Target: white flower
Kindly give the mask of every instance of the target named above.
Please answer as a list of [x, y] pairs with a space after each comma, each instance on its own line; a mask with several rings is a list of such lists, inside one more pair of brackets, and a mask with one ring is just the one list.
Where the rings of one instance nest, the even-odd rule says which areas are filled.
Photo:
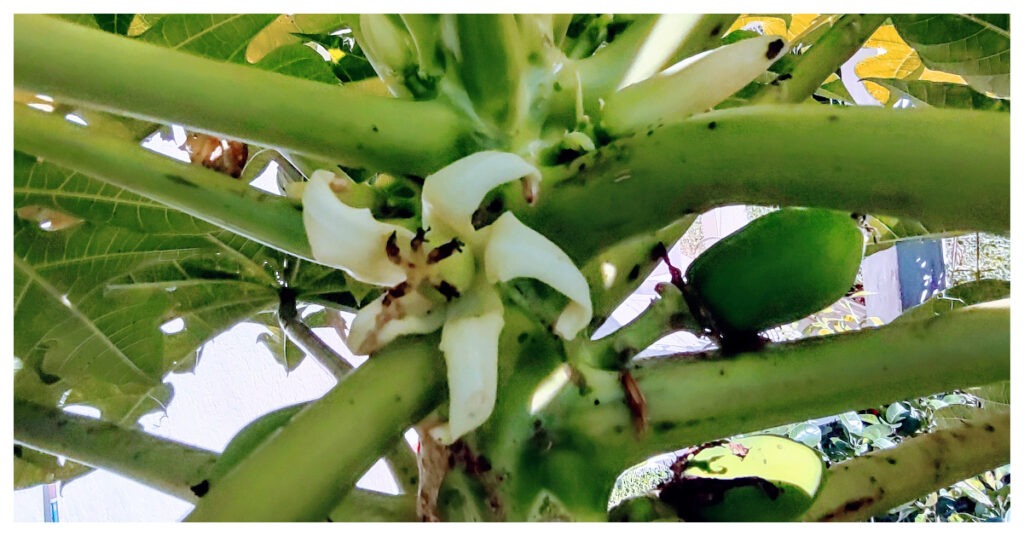
[[503, 214], [491, 225], [475, 230], [471, 218], [489, 191], [505, 183], [522, 179], [525, 197], [532, 203], [542, 176], [536, 168], [515, 154], [486, 150], [460, 159], [425, 179], [422, 196], [423, 227], [428, 231], [415, 232], [375, 220], [368, 209], [351, 208], [340, 201], [331, 187], [342, 188], [350, 179], [321, 169], [313, 174], [302, 195], [304, 224], [316, 260], [341, 269], [360, 281], [390, 287], [382, 296], [359, 311], [349, 332], [348, 345], [358, 353], [371, 353], [400, 335], [430, 333], [442, 327], [440, 347], [446, 361], [449, 390], [449, 421], [430, 430], [435, 439], [448, 445], [485, 422], [494, 408], [497, 386], [498, 340], [504, 324], [504, 308], [494, 284], [521, 277], [535, 278], [559, 291], [571, 300], [556, 322], [555, 332], [567, 340], [575, 337], [592, 319], [590, 293], [583, 275], [564, 252], [544, 236], [520, 222], [510, 211]]

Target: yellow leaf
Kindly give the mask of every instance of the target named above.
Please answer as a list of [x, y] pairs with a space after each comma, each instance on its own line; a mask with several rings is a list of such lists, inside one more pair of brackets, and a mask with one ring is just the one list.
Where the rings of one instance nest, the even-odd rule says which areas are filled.
[[745, 15], [739, 17], [733, 24], [727, 33], [735, 30], [742, 29], [752, 23], [759, 23], [763, 29], [764, 35], [777, 35], [789, 38], [789, 34], [784, 20], [780, 18], [760, 15]]
[[[859, 78], [895, 78], [902, 79], [910, 77], [923, 67], [918, 55], [898, 34], [893, 25], [886, 25], [878, 28], [865, 44], [865, 48], [873, 48], [880, 49], [877, 55], [861, 61], [855, 68], [855, 72]], [[882, 104], [886, 104], [890, 99], [889, 90], [877, 84], [866, 82], [865, 87], [872, 96]]]
[[940, 71], [936, 71], [925, 68], [918, 79], [923, 80], [941, 82], [948, 82], [966, 85], [966, 81], [961, 76]]
[[298, 42], [298, 39], [291, 33], [300, 31], [291, 15], [281, 15], [258, 33], [250, 42], [246, 50], [246, 60], [251, 63], [256, 63], [273, 50], [283, 45]]
[[828, 19], [827, 15], [820, 16], [817, 14], [793, 14], [787, 36], [790, 41], [794, 40], [818, 24], [819, 22]]
[[342, 59], [346, 54], [344, 51], [339, 48], [332, 48], [327, 50], [329, 54], [333, 63], [336, 63]]

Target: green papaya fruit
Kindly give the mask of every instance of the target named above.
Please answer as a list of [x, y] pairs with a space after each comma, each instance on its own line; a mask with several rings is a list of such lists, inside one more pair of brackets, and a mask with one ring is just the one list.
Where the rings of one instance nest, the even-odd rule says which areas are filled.
[[688, 521], [738, 522], [772, 522], [793, 520], [808, 510], [821, 489], [826, 473], [824, 462], [817, 452], [802, 444], [783, 437], [765, 435], [737, 439], [728, 444], [704, 449], [689, 459], [681, 472], [660, 490], [659, 499], [675, 509], [680, 517]]
[[786, 208], [760, 217], [734, 233], [722, 239], [699, 256], [686, 270], [686, 288], [691, 307], [697, 305], [700, 310], [693, 312], [710, 323], [713, 330], [721, 334], [752, 333], [794, 321], [819, 311], [845, 295], [853, 283], [863, 256], [864, 240], [858, 221], [848, 213], [822, 209]]
[[235, 435], [218, 458], [209, 477], [210, 482], [214, 483], [218, 482], [232, 469], [268, 438], [274, 432], [282, 427], [297, 413], [307, 405], [307, 403], [301, 403], [275, 410], [256, 419], [247, 425]]

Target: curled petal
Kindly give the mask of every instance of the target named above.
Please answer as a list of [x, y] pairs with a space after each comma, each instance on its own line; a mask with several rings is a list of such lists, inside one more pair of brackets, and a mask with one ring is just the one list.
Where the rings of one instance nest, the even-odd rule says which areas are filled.
[[541, 177], [539, 170], [516, 154], [496, 151], [482, 151], [470, 155], [454, 162], [426, 178], [422, 192], [424, 225], [443, 234], [468, 238], [474, 235], [472, 216], [489, 191], [502, 184], [522, 178], [526, 179], [529, 193], [534, 196]]
[[314, 258], [321, 263], [341, 269], [360, 281], [383, 286], [393, 286], [405, 280], [406, 274], [400, 267], [389, 260], [385, 252], [388, 237], [393, 233], [397, 233], [397, 239], [404, 244], [409, 242], [414, 234], [403, 228], [379, 222], [374, 219], [369, 209], [356, 209], [341, 202], [330, 188], [335, 175], [329, 171], [319, 170], [314, 172], [302, 193], [303, 221]]
[[398, 337], [403, 335], [431, 333], [441, 327], [445, 320], [445, 303], [435, 303], [415, 290], [399, 298], [392, 298], [386, 293], [361, 309], [354, 319], [346, 342], [352, 351], [358, 354], [369, 354]]
[[447, 366], [450, 405], [449, 422], [432, 428], [429, 433], [440, 443], [450, 444], [466, 433], [475, 429], [487, 420], [493, 410], [496, 399], [499, 337], [504, 324], [502, 303], [495, 289], [484, 281], [480, 281], [465, 298], [453, 303], [449, 309], [440, 344]]
[[562, 312], [555, 324], [555, 332], [567, 340], [572, 338], [591, 321], [592, 307], [589, 288], [583, 275], [568, 256], [556, 245], [541, 234], [522, 223], [510, 212], [505, 212], [490, 228], [490, 235], [484, 256], [484, 262], [488, 279], [492, 282], [503, 282], [520, 277], [533, 278], [545, 283], [569, 298], [571, 302]]

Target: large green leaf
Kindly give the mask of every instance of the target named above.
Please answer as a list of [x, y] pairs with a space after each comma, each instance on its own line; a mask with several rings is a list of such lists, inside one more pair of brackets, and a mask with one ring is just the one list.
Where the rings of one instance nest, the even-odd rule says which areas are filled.
[[[98, 226], [89, 222], [58, 232], [45, 231], [30, 222], [15, 220], [14, 352], [22, 365], [15, 378], [15, 392], [19, 397], [47, 404], [80, 403], [99, 408], [106, 420], [132, 422], [141, 414], [164, 405], [171, 395], [160, 381], [167, 372], [179, 368], [199, 345], [237, 322], [277, 303], [276, 283], [269, 274], [258, 275], [248, 256], [254, 245], [238, 237], [218, 239], [216, 235], [183, 236], [143, 234], [112, 226]], [[165, 335], [160, 327], [171, 319], [181, 319], [183, 330]]]
[[97, 14], [93, 16], [98, 26], [105, 31], [121, 35], [127, 35], [134, 18], [134, 14]]
[[279, 47], [296, 44], [301, 44], [304, 40], [301, 34], [329, 34], [346, 26], [346, 19], [358, 20], [358, 15], [350, 16], [335, 14], [298, 14], [290, 15], [286, 14], [279, 16], [250, 41], [246, 53], [246, 59], [254, 64]]
[[144, 41], [214, 59], [244, 64], [246, 50], [251, 40], [276, 19], [277, 15], [254, 14], [250, 15], [204, 14], [189, 15], [183, 14], [172, 14], [163, 16], [148, 30], [138, 38]]
[[1010, 39], [1008, 14], [964, 15], [947, 14], [943, 15], [928, 14], [924, 15], [894, 15], [892, 19], [900, 36], [916, 50], [928, 68], [960, 75], [975, 89], [1008, 98], [1010, 94]]
[[949, 82], [944, 82], [921, 80], [890, 79], [878, 78], [866, 78], [862, 81], [874, 82], [888, 89], [892, 94], [906, 96], [918, 106], [930, 106], [942, 108], [954, 108], [999, 111], [1009, 111], [1010, 105], [1008, 100], [993, 98], [977, 91], [966, 85]]
[[315, 51], [311, 48], [302, 44], [291, 44], [276, 48], [259, 61], [256, 66], [263, 69], [301, 78], [337, 85], [339, 81], [332, 71], [331, 64], [326, 61]]
[[210, 232], [216, 228], [207, 223], [143, 197], [46, 161], [41, 161], [33, 156], [15, 151], [14, 156], [14, 208], [32, 205], [46, 206], [100, 224], [110, 224], [146, 233], [165, 234], [197, 234]]

